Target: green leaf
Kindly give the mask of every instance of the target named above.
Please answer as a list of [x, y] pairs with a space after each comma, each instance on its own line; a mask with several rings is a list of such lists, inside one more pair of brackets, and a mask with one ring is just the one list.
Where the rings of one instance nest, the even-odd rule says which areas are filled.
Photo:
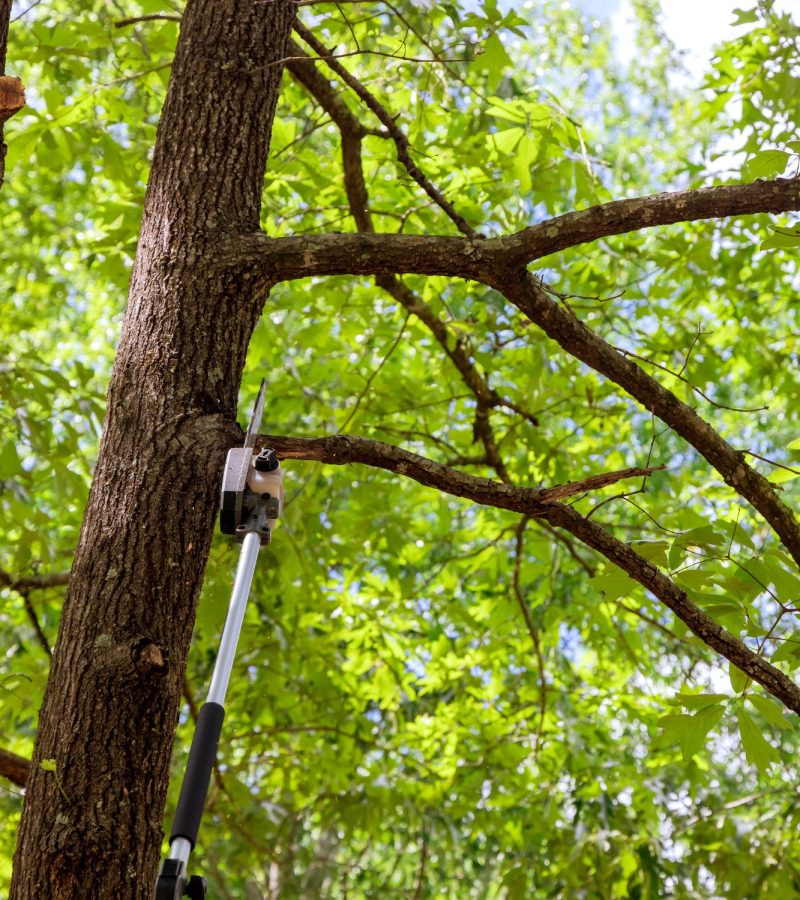
[[664, 731], [664, 737], [677, 740], [684, 759], [689, 759], [701, 750], [708, 734], [719, 722], [726, 710], [722, 704], [713, 704], [702, 709], [693, 715], [672, 715], [661, 718], [659, 722]]
[[774, 228], [772, 234], [763, 241], [760, 246], [761, 250], [772, 249], [794, 248], [800, 245], [800, 230], [790, 231]]
[[766, 771], [772, 763], [778, 762], [780, 758], [777, 750], [768, 743], [754, 721], [744, 709], [740, 708], [737, 715], [742, 744], [747, 760], [762, 772]]
[[724, 694], [693, 694], [679, 693], [672, 698], [670, 702], [676, 704], [682, 705], [686, 708], [691, 708], [700, 709], [708, 706], [726, 702], [730, 699], [728, 695]]
[[772, 474], [771, 474], [768, 480], [771, 484], [778, 485], [787, 483], [792, 481], [799, 477], [800, 475], [787, 469], [779, 469]]
[[590, 584], [603, 593], [606, 599], [611, 602], [628, 596], [638, 587], [638, 583], [632, 579], [625, 573], [614, 566], [609, 566], [600, 573], [590, 579]]
[[758, 21], [758, 15], [756, 10], [743, 10], [738, 8], [733, 10], [734, 15], [736, 16], [735, 20], [731, 23], [734, 26], [753, 23]]
[[504, 70], [513, 65], [513, 63], [496, 31], [483, 44], [484, 53], [475, 60], [476, 64], [480, 70], [487, 72], [489, 89], [493, 91], [501, 80]]
[[55, 773], [57, 770], [57, 764], [55, 759], [44, 759], [40, 761], [40, 768], [45, 771]]
[[774, 663], [783, 662], [787, 663], [790, 669], [794, 669], [800, 666], [800, 640], [796, 635], [789, 639], [783, 639], [771, 657], [770, 661]]
[[513, 152], [525, 133], [524, 128], [512, 127], [491, 134], [489, 138], [491, 146], [500, 154], [501, 158]]
[[783, 172], [790, 157], [789, 153], [779, 150], [764, 150], [756, 153], [748, 160], [743, 168], [742, 173], [745, 178], [751, 181], [758, 179], [766, 179], [778, 175]]
[[784, 715], [781, 707], [769, 698], [761, 695], [753, 694], [747, 698], [770, 724], [782, 729], [786, 729], [791, 727]]
[[737, 694], [742, 692], [750, 681], [750, 677], [732, 663], [729, 661], [729, 677], [732, 688]]

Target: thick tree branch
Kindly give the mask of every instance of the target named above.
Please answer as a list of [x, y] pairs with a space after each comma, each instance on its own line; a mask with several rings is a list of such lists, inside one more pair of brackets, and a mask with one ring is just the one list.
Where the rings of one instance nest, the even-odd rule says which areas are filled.
[[611, 203], [551, 219], [512, 235], [488, 239], [433, 235], [371, 234], [324, 234], [270, 239], [260, 234], [246, 234], [219, 248], [222, 260], [238, 266], [249, 267], [275, 281], [322, 275], [390, 275], [404, 273], [439, 275], [496, 283], [499, 276], [551, 253], [608, 236], [666, 224], [746, 214], [787, 212], [800, 209], [800, 178], [796, 178], [662, 194]]
[[770, 482], [747, 464], [744, 454], [731, 446], [698, 414], [650, 376], [632, 360], [622, 355], [555, 302], [528, 272], [521, 270], [516, 276], [498, 281], [493, 285], [567, 352], [617, 384], [693, 446], [720, 474], [729, 485], [753, 505], [770, 525], [800, 566], [800, 525], [794, 515], [781, 501]]
[[30, 761], [16, 754], [0, 748], [0, 775], [20, 787], [25, 788], [30, 770]]
[[270, 257], [271, 277], [281, 270], [284, 277], [346, 272], [391, 275], [397, 272], [421, 272], [425, 274], [448, 274], [477, 279], [499, 290], [563, 349], [615, 382], [678, 433], [713, 465], [726, 481], [759, 511], [800, 565], [800, 526], [790, 510], [783, 504], [767, 480], [746, 464], [744, 455], [733, 448], [691, 408], [557, 304], [525, 269], [509, 270], [502, 259], [495, 257], [498, 241], [478, 241], [446, 237], [365, 234], [361, 235], [323, 235], [271, 240], [262, 235], [247, 235], [239, 240], [236, 252], [257, 266], [259, 255]]
[[564, 529], [623, 570], [660, 600], [702, 641], [742, 670], [790, 709], [800, 715], [800, 688], [782, 672], [754, 652], [691, 602], [687, 595], [656, 567], [593, 521], [582, 516], [571, 507], [546, 500], [558, 488], [542, 489], [520, 488], [460, 472], [399, 448], [376, 441], [344, 435], [312, 439], [305, 439], [263, 435], [261, 441], [277, 450], [281, 458], [312, 460], [334, 465], [360, 463], [401, 474], [429, 487], [485, 505], [543, 518], [552, 525]]
[[758, 213], [776, 213], [800, 209], [800, 177], [735, 185], [716, 186], [693, 190], [661, 193], [656, 195], [615, 201], [556, 217], [525, 229], [510, 236], [497, 239], [497, 244], [502, 247], [508, 264], [523, 265], [558, 251], [613, 235], [637, 231], [661, 225]]
[[491, 241], [472, 240], [457, 236], [374, 233], [353, 234], [343, 233], [310, 234], [275, 238], [256, 232], [242, 234], [223, 241], [216, 248], [217, 258], [222, 265], [238, 270], [246, 269], [273, 283], [315, 276], [336, 275], [394, 275], [404, 273], [456, 277], [488, 283], [498, 261]]
[[548, 505], [559, 500], [610, 485], [624, 479], [645, 476], [665, 467], [632, 468], [594, 475], [583, 480], [545, 488], [530, 488], [501, 483], [488, 478], [466, 474], [419, 455], [379, 441], [349, 435], [341, 434], [322, 438], [297, 438], [269, 435], [262, 435], [259, 442], [276, 450], [282, 459], [312, 460], [334, 465], [361, 463], [410, 477], [420, 483], [486, 505], [522, 513], [531, 516], [545, 515]]

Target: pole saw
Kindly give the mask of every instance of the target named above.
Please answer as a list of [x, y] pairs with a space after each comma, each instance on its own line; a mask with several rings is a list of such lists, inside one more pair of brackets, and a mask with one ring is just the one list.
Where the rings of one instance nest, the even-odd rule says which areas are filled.
[[221, 493], [220, 529], [223, 533], [233, 535], [242, 545], [230, 603], [206, 701], [200, 709], [171, 830], [169, 856], [162, 863], [156, 883], [154, 900], [180, 900], [185, 896], [193, 900], [204, 900], [207, 890], [205, 878], [187, 874], [189, 856], [194, 848], [225, 714], [224, 702], [260, 547], [270, 542], [271, 534], [282, 511], [284, 494], [281, 467], [274, 450], [266, 448], [256, 453], [255, 443], [261, 424], [265, 398], [265, 381], [262, 380], [243, 446], [229, 450], [224, 471]]

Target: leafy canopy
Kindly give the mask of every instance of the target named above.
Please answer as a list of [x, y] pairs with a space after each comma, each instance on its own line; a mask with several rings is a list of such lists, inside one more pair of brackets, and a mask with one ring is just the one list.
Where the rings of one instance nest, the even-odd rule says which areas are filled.
[[[218, 896], [259, 895], [525, 897], [789, 896], [799, 889], [796, 797], [798, 726], [734, 667], [730, 672], [632, 580], [549, 527], [443, 496], [387, 473], [288, 463], [289, 497], [284, 524], [260, 563], [229, 700], [223, 746], [199, 849]], [[317, 37], [346, 56], [343, 61], [399, 118], [419, 165], [483, 234], [503, 234], [571, 209], [664, 189], [769, 177], [798, 168], [798, 24], [767, 1], [738, 12], [738, 36], [719, 50], [703, 86], [690, 86], [651, 2], [636, 2], [636, 55], [620, 62], [608, 26], [563, 3], [529, 2], [513, 9], [487, 0], [476, 4], [321, 3], [301, 12]], [[491, 412], [499, 453], [515, 483], [549, 485], [652, 460], [670, 467], [611, 503], [620, 486], [577, 501], [618, 535], [667, 571], [702, 609], [791, 672], [800, 664], [795, 614], [800, 578], [766, 527], [684, 444], [612, 385], [567, 356], [487, 288], [433, 277], [403, 280], [447, 324], [449, 347], [370, 279], [330, 278], [280, 284], [271, 293], [250, 350], [241, 403], [247, 409], [262, 373], [269, 378], [267, 431], [304, 436], [351, 431], [466, 467], [482, 451], [475, 441], [476, 399], [446, 355], [458, 343], [499, 394], [539, 419], [537, 426], [509, 406]], [[3, 189], [0, 449], [1, 567], [13, 580], [66, 572], [75, 547], [104, 410], [104, 394], [122, 316], [153, 142], [179, 26], [171, 3], [48, 0], [14, 22], [9, 67], [27, 83], [29, 108], [9, 124], [8, 180]], [[683, 225], [617, 237], [546, 259], [541, 269], [576, 314], [614, 345], [635, 355], [737, 446], [784, 465], [763, 467], [792, 499], [799, 458], [796, 227], [791, 220], [761, 216]], [[263, 226], [272, 236], [354, 229], [344, 185], [338, 130], [305, 89], [285, 74], [264, 189]], [[0, 595], [0, 704], [6, 749], [29, 757], [64, 588], [7, 588]], [[373, 132], [364, 139], [364, 170], [376, 230], [437, 233], [452, 227], [399, 166], [392, 142]], [[204, 694], [223, 618], [238, 548], [218, 537], [208, 566], [185, 689], [194, 702]], [[0, 791], [0, 894], [7, 883], [20, 797]], [[188, 704], [175, 746], [175, 789], [192, 732]], [[342, 101], [374, 132], [379, 125], [338, 82]], [[122, 18], [162, 15], [118, 28]]]

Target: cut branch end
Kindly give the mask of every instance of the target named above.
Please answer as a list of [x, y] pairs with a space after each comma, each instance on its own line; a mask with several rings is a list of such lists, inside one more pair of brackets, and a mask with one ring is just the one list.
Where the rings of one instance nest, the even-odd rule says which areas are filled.
[[8, 76], [4, 75], [0, 77], [0, 124], [2, 124], [18, 112], [25, 107], [25, 91], [21, 80], [14, 76]]

